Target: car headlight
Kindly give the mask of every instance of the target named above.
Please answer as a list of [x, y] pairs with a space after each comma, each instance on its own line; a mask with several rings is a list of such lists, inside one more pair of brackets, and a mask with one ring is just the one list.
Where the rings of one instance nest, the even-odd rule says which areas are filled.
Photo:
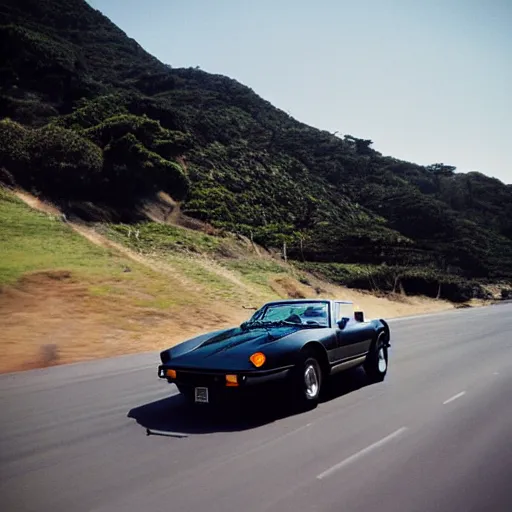
[[262, 366], [265, 363], [266, 359], [265, 355], [261, 352], [259, 352], [252, 354], [249, 358], [253, 365], [257, 367], [258, 368]]

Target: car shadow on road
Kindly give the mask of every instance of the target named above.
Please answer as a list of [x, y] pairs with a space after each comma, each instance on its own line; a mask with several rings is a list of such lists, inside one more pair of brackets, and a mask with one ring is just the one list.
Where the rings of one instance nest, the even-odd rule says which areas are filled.
[[[232, 432], [252, 429], [304, 412], [299, 410], [289, 401], [284, 394], [276, 392], [271, 395], [252, 397], [248, 401], [235, 400], [228, 403], [209, 406], [188, 404], [181, 394], [175, 395], [136, 407], [129, 411], [128, 417], [136, 420], [138, 424], [152, 432], [156, 431], [164, 435], [178, 436], [182, 435], [205, 434], [217, 432]], [[330, 402], [371, 384], [362, 369], [356, 368], [330, 378], [325, 384], [319, 404]]]

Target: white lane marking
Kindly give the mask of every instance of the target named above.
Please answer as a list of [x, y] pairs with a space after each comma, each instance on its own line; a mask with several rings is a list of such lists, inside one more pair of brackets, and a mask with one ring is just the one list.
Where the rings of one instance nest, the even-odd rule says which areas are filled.
[[318, 475], [316, 478], [320, 480], [351, 463], [370, 452], [382, 446], [386, 443], [399, 436], [404, 433], [407, 429], [407, 427], [402, 427], [391, 434], [347, 458]]
[[445, 405], [465, 395], [467, 393], [464, 391], [461, 392], [455, 395], [443, 402], [443, 405]]
[[493, 375], [499, 375], [499, 372], [494, 372]]

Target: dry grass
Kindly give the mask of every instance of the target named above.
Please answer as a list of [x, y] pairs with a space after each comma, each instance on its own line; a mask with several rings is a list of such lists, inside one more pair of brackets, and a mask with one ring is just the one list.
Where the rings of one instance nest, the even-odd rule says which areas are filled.
[[286, 276], [278, 276], [271, 279], [270, 281], [272, 289], [279, 295], [295, 299], [307, 298], [312, 296], [312, 290], [305, 286], [300, 283], [296, 280], [290, 276], [284, 275]]
[[[63, 272], [58, 276], [49, 272], [35, 272], [24, 277], [14, 286], [7, 287], [0, 295], [0, 324], [2, 328], [2, 357], [0, 361], [0, 372], [12, 371], [118, 355], [160, 349], [177, 342], [183, 338], [205, 330], [220, 328], [245, 319], [246, 312], [227, 307], [220, 303], [207, 305], [188, 297], [190, 303], [168, 303], [141, 282], [101, 282], [101, 286], [74, 277], [71, 273]], [[48, 358], [48, 352], [53, 345], [56, 350], [56, 357]], [[184, 290], [173, 287], [176, 294]]]

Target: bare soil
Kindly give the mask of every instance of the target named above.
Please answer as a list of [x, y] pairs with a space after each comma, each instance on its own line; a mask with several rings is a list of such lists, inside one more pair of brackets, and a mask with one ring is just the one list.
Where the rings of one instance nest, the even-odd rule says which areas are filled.
[[243, 321], [247, 316], [247, 310], [238, 311], [218, 303], [207, 309], [193, 304], [161, 310], [137, 306], [125, 297], [113, 303], [111, 298], [92, 295], [89, 291], [89, 284], [75, 279], [67, 272], [36, 272], [21, 279], [15, 287], [5, 287], [0, 295], [0, 314], [2, 357], [0, 361], [0, 372], [8, 372], [114, 356], [162, 349], [201, 332], [229, 326]]

